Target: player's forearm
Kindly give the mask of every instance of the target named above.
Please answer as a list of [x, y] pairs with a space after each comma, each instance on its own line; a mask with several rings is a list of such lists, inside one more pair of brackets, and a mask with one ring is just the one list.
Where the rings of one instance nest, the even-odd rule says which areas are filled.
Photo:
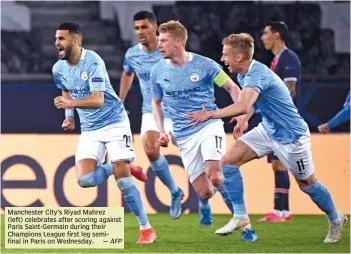
[[350, 119], [350, 108], [345, 108], [342, 110], [335, 116], [330, 120], [327, 123], [327, 124], [330, 130], [334, 128], [340, 124]]
[[249, 113], [252, 107], [249, 107], [242, 102], [238, 101], [238, 102], [224, 108], [209, 112], [209, 118], [214, 119], [218, 119], [232, 116], [233, 117], [243, 115]]
[[[65, 116], [66, 118], [69, 117], [73, 119], [74, 119], [74, 109], [65, 109]], [[62, 90], [62, 96], [68, 99], [71, 99], [72, 101], [72, 98], [68, 91]]]
[[134, 76], [134, 74], [133, 73], [129, 73], [123, 72], [121, 78], [120, 86], [119, 97], [124, 104], [124, 102], [126, 97], [132, 85], [133, 80]]
[[165, 132], [164, 127], [164, 113], [163, 108], [160, 102], [156, 101], [153, 98], [152, 103], [152, 107], [153, 115], [159, 131], [161, 132], [159, 133], [163, 133]]
[[91, 109], [96, 108], [101, 108], [104, 104], [104, 97], [103, 92], [101, 96], [101, 94], [92, 94], [82, 99], [73, 100], [72, 102], [73, 108]]
[[251, 118], [254, 113], [255, 112], [253, 107], [252, 106], [248, 113], [243, 116], [243, 121], [247, 122]]
[[290, 93], [291, 97], [294, 97], [296, 93], [296, 83], [291, 81], [289, 81], [285, 82], [285, 83]]

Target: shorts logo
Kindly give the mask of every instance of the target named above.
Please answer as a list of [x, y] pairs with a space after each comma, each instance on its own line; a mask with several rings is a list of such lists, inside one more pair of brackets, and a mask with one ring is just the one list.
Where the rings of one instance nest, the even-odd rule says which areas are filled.
[[93, 79], [92, 77], [92, 82], [103, 82], [103, 78], [99, 77], [94, 77]]
[[86, 72], [82, 72], [81, 75], [82, 80], [84, 80], [84, 81], [88, 79], [88, 76]]
[[190, 80], [194, 82], [195, 82], [199, 81], [200, 77], [199, 78], [199, 74], [195, 73], [192, 73], [190, 76]]

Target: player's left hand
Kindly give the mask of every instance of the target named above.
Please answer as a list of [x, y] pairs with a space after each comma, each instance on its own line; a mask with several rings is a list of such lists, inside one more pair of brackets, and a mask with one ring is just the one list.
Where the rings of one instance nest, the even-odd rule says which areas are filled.
[[57, 109], [66, 109], [73, 108], [72, 101], [72, 100], [62, 96], [59, 96], [54, 99], [54, 103]]
[[321, 124], [323, 125], [319, 125], [318, 128], [319, 132], [321, 132], [323, 134], [327, 134], [329, 131], [329, 126], [326, 124]]
[[186, 119], [190, 119], [190, 121], [186, 123], [186, 125], [190, 125], [193, 124], [192, 128], [194, 128], [198, 123], [203, 122], [208, 120], [210, 116], [208, 111], [206, 110], [206, 106], [204, 105], [202, 105], [202, 109], [204, 110], [197, 112], [186, 112], [187, 116], [185, 116]]

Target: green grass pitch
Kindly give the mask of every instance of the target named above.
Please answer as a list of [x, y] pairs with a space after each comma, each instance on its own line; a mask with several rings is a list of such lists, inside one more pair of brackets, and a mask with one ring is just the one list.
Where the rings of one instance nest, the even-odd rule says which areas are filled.
[[327, 233], [327, 221], [325, 216], [293, 216], [293, 223], [279, 224], [260, 223], [256, 222], [260, 216], [250, 216], [252, 224], [258, 235], [259, 239], [255, 242], [240, 242], [240, 233], [234, 233], [230, 236], [224, 237], [216, 236], [214, 232], [217, 228], [221, 227], [227, 223], [229, 219], [229, 215], [214, 215], [214, 225], [211, 227], [199, 227], [199, 214], [182, 215], [178, 220], [171, 220], [167, 214], [161, 214], [149, 215], [150, 221], [158, 236], [158, 242], [154, 244], [144, 245], [138, 245], [134, 243], [138, 240], [139, 228], [136, 220], [134, 216], [126, 213], [125, 218], [125, 249], [5, 249], [5, 230], [4, 215], [2, 215], [1, 234], [2, 232], [1, 253], [110, 253], [123, 252], [146, 253], [191, 253], [195, 252], [208, 253], [231, 253], [235, 252], [244, 253], [340, 253], [350, 253], [350, 228], [349, 224], [344, 228], [342, 241], [335, 244], [324, 244], [323, 241]]

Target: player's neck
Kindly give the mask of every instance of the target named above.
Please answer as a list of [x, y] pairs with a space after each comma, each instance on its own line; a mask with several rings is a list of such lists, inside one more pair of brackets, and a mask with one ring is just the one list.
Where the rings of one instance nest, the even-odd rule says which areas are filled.
[[242, 62], [242, 66], [240, 71], [238, 72], [242, 75], [246, 75], [248, 72], [251, 64], [253, 60], [254, 59], [249, 59], [251, 60], [245, 60]]
[[272, 51], [272, 53], [276, 56], [283, 50], [286, 48], [287, 48], [285, 42], [281, 41], [278, 41], [273, 47], [271, 51]]
[[173, 57], [171, 60], [172, 65], [177, 66], [182, 66], [188, 62], [189, 57], [189, 53], [184, 50], [182, 50], [181, 53]]
[[158, 40], [156, 36], [154, 39], [154, 40], [151, 41], [147, 44], [149, 45], [142, 45], [143, 50], [148, 53], [153, 52], [155, 49], [156, 51], [156, 49], [158, 45]]
[[78, 64], [81, 58], [82, 52], [82, 48], [80, 47], [78, 48], [73, 48], [73, 51], [69, 59], [66, 60], [66, 61], [69, 65], [74, 66]]

